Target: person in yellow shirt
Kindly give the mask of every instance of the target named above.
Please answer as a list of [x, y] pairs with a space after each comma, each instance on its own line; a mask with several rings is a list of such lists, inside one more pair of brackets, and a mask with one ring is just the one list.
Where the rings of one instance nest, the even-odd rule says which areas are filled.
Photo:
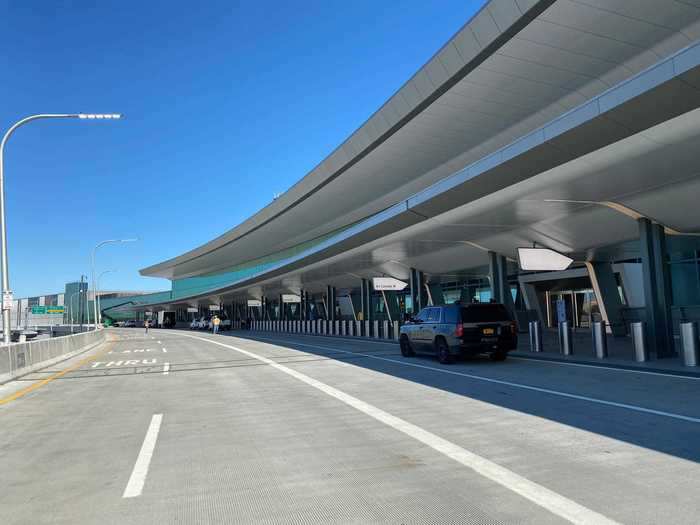
[[219, 317], [215, 315], [212, 320], [213, 333], [216, 334], [218, 333], [219, 326], [221, 321]]

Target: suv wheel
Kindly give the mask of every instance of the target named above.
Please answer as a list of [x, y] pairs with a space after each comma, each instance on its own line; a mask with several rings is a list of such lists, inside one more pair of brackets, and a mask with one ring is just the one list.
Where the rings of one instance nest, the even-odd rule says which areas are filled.
[[507, 352], [502, 350], [497, 351], [493, 352], [489, 356], [492, 361], [504, 361], [507, 357]]
[[449, 347], [446, 342], [443, 338], [436, 339], [434, 344], [438, 359], [441, 364], [451, 364], [453, 361], [453, 357], [450, 351]]
[[411, 347], [410, 341], [406, 335], [402, 335], [400, 338], [400, 347], [402, 356], [407, 357], [411, 357], [415, 355], [415, 353]]

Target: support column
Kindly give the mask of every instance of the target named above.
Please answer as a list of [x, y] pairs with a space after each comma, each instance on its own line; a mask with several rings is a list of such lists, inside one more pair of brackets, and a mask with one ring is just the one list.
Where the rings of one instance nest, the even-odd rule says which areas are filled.
[[498, 265], [498, 255], [494, 252], [490, 251], [488, 252], [489, 260], [489, 276], [491, 288], [491, 295], [493, 300], [497, 302], [502, 302], [501, 294], [501, 290], [500, 277]]
[[665, 260], [666, 256], [665, 235], [662, 226], [653, 223], [647, 218], [638, 219], [640, 238], [640, 250], [642, 261], [647, 328], [649, 340], [658, 357], [670, 357], [675, 355], [673, 339], [670, 307], [671, 303], [669, 271]]
[[513, 317], [515, 315], [515, 304], [511, 292], [508, 276], [508, 271], [507, 260], [505, 256], [499, 254], [497, 260], [500, 288], [500, 296], [501, 294], [500, 302], [504, 304]]
[[612, 264], [608, 262], [587, 262], [586, 264], [594, 291], [596, 296], [603, 320], [610, 326], [608, 332], [617, 337], [626, 336], [626, 328], [624, 325], [622, 315], [622, 302], [618, 291], [618, 287], [612, 267]]
[[361, 289], [362, 309], [364, 320], [371, 320], [372, 316], [371, 305], [371, 282], [367, 279], [362, 279], [361, 284]]
[[418, 271], [414, 268], [410, 268], [409, 282], [410, 288], [410, 294], [412, 307], [412, 311], [411, 313], [412, 317], [415, 317], [420, 309], [419, 306], [419, 290], [420, 286], [418, 280]]

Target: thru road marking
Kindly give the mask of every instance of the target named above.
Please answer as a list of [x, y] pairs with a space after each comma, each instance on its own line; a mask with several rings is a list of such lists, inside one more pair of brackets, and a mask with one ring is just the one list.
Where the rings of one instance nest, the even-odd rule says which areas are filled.
[[163, 375], [168, 375], [169, 373], [170, 367], [170, 363], [165, 362], [163, 366]]
[[182, 336], [200, 340], [234, 350], [262, 362], [315, 388], [400, 432], [422, 443], [491, 480], [501, 485], [562, 518], [576, 524], [585, 524], [612, 525], [618, 523], [613, 520], [528, 479], [521, 476], [514, 472], [411, 423], [395, 416], [357, 398], [302, 373], [267, 358], [237, 347], [202, 337], [181, 334]]
[[127, 498], [137, 497], [141, 495], [150, 464], [161, 424], [162, 420], [162, 414], [154, 414], [151, 421], [135, 464], [122, 497]]

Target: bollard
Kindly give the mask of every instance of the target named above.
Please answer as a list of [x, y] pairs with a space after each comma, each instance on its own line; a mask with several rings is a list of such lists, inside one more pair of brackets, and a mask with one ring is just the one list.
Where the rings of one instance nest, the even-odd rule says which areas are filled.
[[372, 336], [375, 338], [380, 338], [379, 327], [379, 322], [380, 321], [377, 320], [373, 321], [372, 330], [373, 331]]
[[346, 336], [346, 324], [345, 320], [341, 320], [340, 323], [340, 335], [342, 336]]
[[334, 330], [333, 335], [339, 335], [340, 327], [340, 322], [339, 320], [335, 320], [334, 323]]
[[365, 320], [364, 322], [363, 333], [359, 335], [361, 335], [365, 337], [370, 337], [370, 322], [369, 320]]
[[594, 321], [592, 325], [592, 338], [594, 353], [598, 359], [603, 359], [608, 357], [607, 336], [604, 321]]
[[361, 321], [358, 320], [354, 322], [354, 330], [353, 334], [356, 338], [357, 337], [361, 336], [362, 327], [361, 326], [362, 321]]
[[536, 320], [534, 321], [530, 321], [529, 324], [530, 348], [532, 352], [542, 352], [542, 329], [540, 321]]
[[399, 341], [400, 330], [399, 321], [393, 321], [393, 331], [392, 335], [394, 340]]
[[645, 322], [640, 321], [630, 323], [631, 332], [632, 334], [635, 352], [635, 360], [638, 362], [645, 362], [649, 360], [649, 355], [646, 340]]
[[382, 338], [387, 339], [389, 339], [389, 321], [385, 319], [382, 323]]
[[680, 324], [680, 331], [684, 365], [690, 367], [697, 367], [700, 360], [698, 344], [698, 326], [697, 322], [685, 322]]
[[573, 355], [573, 350], [572, 331], [568, 321], [562, 321], [559, 325], [559, 338], [560, 350], [563, 355]]

